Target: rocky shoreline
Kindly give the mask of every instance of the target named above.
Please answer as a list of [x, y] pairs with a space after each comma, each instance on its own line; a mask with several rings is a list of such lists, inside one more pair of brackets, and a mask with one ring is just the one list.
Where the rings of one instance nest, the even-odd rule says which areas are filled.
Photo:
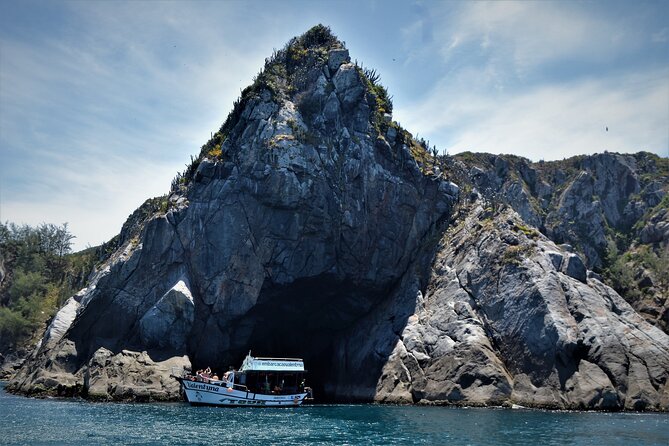
[[[475, 154], [439, 157], [392, 120], [392, 103], [373, 73], [351, 62], [347, 49], [324, 27], [315, 27], [266, 61], [265, 68], [237, 102], [230, 116], [189, 168], [175, 179], [170, 195], [137, 211], [125, 226], [114, 250], [83, 290], [68, 300], [51, 322], [43, 338], [11, 380], [6, 390], [31, 395], [75, 395], [97, 400], [179, 400], [178, 382], [168, 377], [173, 368], [228, 368], [252, 349], [262, 355], [303, 357], [310, 372], [309, 380], [321, 401], [402, 404], [527, 407], [567, 410], [669, 410], [669, 337], [666, 332], [667, 286], [661, 273], [633, 257], [635, 251], [658, 257], [669, 242], [665, 205], [669, 180], [668, 162], [648, 154], [603, 154], [550, 163], [531, 163], [518, 157]], [[601, 276], [614, 247], [628, 249], [630, 269], [639, 268], [640, 297], [627, 302]]]

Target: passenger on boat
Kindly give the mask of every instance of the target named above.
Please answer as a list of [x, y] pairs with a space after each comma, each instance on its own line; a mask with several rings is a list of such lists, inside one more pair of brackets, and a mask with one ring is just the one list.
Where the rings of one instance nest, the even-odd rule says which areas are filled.
[[207, 383], [210, 382], [211, 374], [211, 370], [208, 366], [204, 371], [202, 370], [198, 370], [196, 376], [198, 381], [205, 382]]
[[227, 383], [227, 388], [232, 388], [234, 384], [234, 380], [235, 370], [232, 366], [230, 369], [224, 376], [224, 381], [228, 382]]

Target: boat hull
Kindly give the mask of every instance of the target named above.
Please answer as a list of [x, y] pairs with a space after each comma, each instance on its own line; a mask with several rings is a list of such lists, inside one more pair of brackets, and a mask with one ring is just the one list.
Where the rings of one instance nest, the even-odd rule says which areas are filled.
[[180, 382], [186, 398], [188, 402], [192, 405], [229, 406], [276, 407], [292, 407], [301, 405], [307, 396], [307, 392], [292, 394], [266, 394], [256, 393], [237, 388], [229, 388], [222, 385], [208, 383], [197, 381], [193, 381], [179, 377], [175, 378]]

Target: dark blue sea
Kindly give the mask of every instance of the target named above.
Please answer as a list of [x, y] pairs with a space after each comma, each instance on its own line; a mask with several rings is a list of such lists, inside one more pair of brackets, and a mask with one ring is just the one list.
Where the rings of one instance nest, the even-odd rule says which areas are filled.
[[314, 405], [295, 408], [226, 408], [192, 407], [185, 403], [132, 404], [110, 403], [97, 403], [68, 399], [35, 399], [9, 395], [4, 390], [4, 384], [0, 384], [0, 445], [110, 445], [114, 444], [157, 445], [167, 444], [208, 445], [230, 444], [241, 445], [459, 445], [635, 445], [669, 445], [669, 415], [652, 413], [557, 412], [533, 410], [395, 406], [375, 405]]

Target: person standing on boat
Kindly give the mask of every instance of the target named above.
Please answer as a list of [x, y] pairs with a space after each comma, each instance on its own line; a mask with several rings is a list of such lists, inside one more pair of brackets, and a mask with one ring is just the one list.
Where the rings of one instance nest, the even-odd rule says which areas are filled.
[[227, 386], [228, 388], [232, 388], [234, 383], [234, 375], [235, 369], [232, 367], [230, 367], [229, 371], [225, 373], [223, 379], [227, 382]]

